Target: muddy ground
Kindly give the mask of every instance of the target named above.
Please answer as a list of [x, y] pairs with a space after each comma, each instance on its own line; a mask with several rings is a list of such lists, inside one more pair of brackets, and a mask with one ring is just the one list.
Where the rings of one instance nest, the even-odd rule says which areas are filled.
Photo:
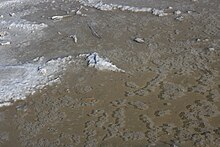
[[[12, 19], [18, 14], [22, 14], [20, 19], [30, 22], [43, 23], [48, 25], [40, 35], [33, 32], [25, 36], [11, 29], [11, 45], [1, 46], [0, 51], [5, 54], [1, 61], [7, 63], [9, 58], [12, 63], [24, 63], [31, 62], [34, 58], [44, 56], [47, 60], [70, 55], [76, 58], [79, 54], [97, 52], [103, 57], [107, 57], [118, 67], [126, 71], [124, 73], [109, 71], [101, 71], [87, 66], [86, 61], [82, 60], [72, 63], [63, 74], [60, 82], [44, 88], [29, 96], [24, 100], [18, 100], [10, 106], [0, 107], [0, 146], [5, 147], [33, 146], [37, 147], [46, 146], [51, 147], [62, 146], [69, 147], [82, 146], [91, 147], [95, 146], [108, 147], [126, 146], [134, 147], [155, 146], [159, 147], [180, 146], [204, 146], [216, 147], [220, 145], [220, 36], [220, 9], [218, 0], [179, 1], [171, 0], [166, 3], [159, 0], [157, 2], [149, 1], [150, 7], [164, 9], [173, 6], [165, 11], [169, 15], [160, 17], [144, 12], [133, 13], [135, 12], [117, 10], [103, 11], [90, 7], [84, 7], [79, 11], [87, 15], [76, 14], [73, 10], [78, 10], [82, 4], [76, 1], [66, 0], [58, 0], [54, 1], [43, 1], [39, 3], [30, 2], [1, 8], [1, 12], [5, 17], [0, 19]], [[52, 20], [51, 17], [57, 15], [70, 15], [60, 20]], [[134, 41], [136, 37], [143, 38], [144, 42], [140, 43]], [[77, 37], [77, 43], [70, 37], [74, 33]], [[181, 11], [180, 15], [177, 10]]]

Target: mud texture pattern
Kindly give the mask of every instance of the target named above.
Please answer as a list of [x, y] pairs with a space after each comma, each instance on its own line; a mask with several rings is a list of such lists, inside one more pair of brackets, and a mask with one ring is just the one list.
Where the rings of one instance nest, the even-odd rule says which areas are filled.
[[[0, 107], [0, 147], [7, 147], [83, 147], [142, 147], [146, 146], [167, 147], [186, 147], [190, 146], [207, 147], [220, 147], [220, 15], [219, 0], [188, 0], [184, 1], [166, 0], [133, 0], [127, 1], [105, 0], [101, 3], [93, 0], [3, 0], [0, 4], [0, 70], [8, 66], [21, 66], [30, 64], [35, 66], [35, 60], [43, 58], [42, 65], [47, 65], [48, 61], [60, 61], [71, 55], [71, 62], [66, 65], [64, 61], [60, 69], [59, 63], [55, 73], [51, 72], [52, 76], [59, 77], [59, 81], [49, 85], [47, 79], [40, 88], [35, 84], [33, 93], [28, 93], [22, 100], [14, 99], [7, 99], [11, 105]], [[101, 70], [88, 66], [88, 60], [79, 55], [94, 53], [106, 61], [124, 72]], [[0, 82], [9, 75], [17, 73], [8, 71], [4, 73], [0, 71]], [[92, 64], [99, 62], [97, 57]], [[49, 66], [48, 69], [54, 70], [53, 66]], [[46, 70], [39, 70], [44, 74]], [[140, 41], [135, 41], [138, 37]]]

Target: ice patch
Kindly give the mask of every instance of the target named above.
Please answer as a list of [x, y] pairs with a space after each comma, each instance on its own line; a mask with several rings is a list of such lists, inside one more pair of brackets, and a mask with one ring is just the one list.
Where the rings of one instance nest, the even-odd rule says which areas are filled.
[[117, 66], [113, 64], [106, 58], [105, 59], [100, 57], [98, 53], [94, 52], [95, 53], [87, 54], [83, 54], [79, 55], [82, 57], [86, 57], [86, 61], [88, 62], [88, 66], [91, 67], [93, 67], [99, 70], [108, 70], [118, 72], [125, 72], [125, 71], [117, 67]]
[[29, 63], [20, 65], [10, 66], [0, 66], [0, 107], [2, 106], [6, 106], [10, 104], [14, 101], [21, 99], [25, 99], [27, 95], [33, 94], [37, 89], [41, 89], [46, 86], [54, 83], [58, 83], [63, 72], [66, 69], [67, 65], [73, 62], [73, 60], [71, 56], [67, 56], [69, 57], [60, 58], [43, 63], [39, 61], [35, 63]]

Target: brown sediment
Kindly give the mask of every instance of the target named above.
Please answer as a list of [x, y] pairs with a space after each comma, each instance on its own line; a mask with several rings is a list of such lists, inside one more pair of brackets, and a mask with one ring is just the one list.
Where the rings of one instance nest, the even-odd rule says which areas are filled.
[[[78, 54], [97, 52], [101, 55], [110, 59], [114, 64], [123, 69], [125, 73], [106, 71], [100, 71], [87, 66], [87, 62], [82, 59], [69, 65], [64, 73], [60, 83], [45, 87], [32, 95], [28, 96], [25, 100], [17, 101], [11, 106], [0, 108], [0, 146], [107, 146], [130, 146], [135, 147], [151, 145], [160, 146], [218, 146], [220, 142], [220, 87], [219, 66], [220, 60], [218, 20], [216, 16], [219, 12], [214, 4], [207, 2], [189, 2], [194, 3], [192, 7], [201, 13], [181, 13], [184, 17], [183, 21], [177, 21], [173, 15], [162, 17], [153, 16], [149, 14], [114, 11], [107, 12], [88, 8], [86, 17], [81, 17], [77, 15], [58, 22], [53, 22], [47, 17], [64, 14], [57, 6], [71, 10], [70, 3], [77, 10], [78, 3], [57, 1], [53, 3], [45, 3], [48, 9], [44, 8], [42, 4], [37, 5], [41, 10], [23, 17], [30, 21], [39, 21], [39, 16], [44, 15], [40, 21], [50, 24], [46, 32], [46, 40], [33, 41], [27, 48], [16, 53], [18, 59], [22, 62], [31, 60], [34, 54], [26, 50], [35, 48], [36, 57], [44, 55], [47, 59], [62, 56], [71, 55], [75, 58]], [[94, 25], [102, 39], [96, 39], [87, 25], [88, 23]], [[74, 44], [69, 37], [72, 33], [77, 34], [78, 41]], [[145, 40], [141, 44], [134, 42], [134, 37], [140, 37]], [[203, 39], [210, 38], [206, 41], [195, 41], [199, 38]], [[208, 47], [214, 47], [214, 50], [209, 50]], [[212, 2], [217, 4], [217, 0]]]

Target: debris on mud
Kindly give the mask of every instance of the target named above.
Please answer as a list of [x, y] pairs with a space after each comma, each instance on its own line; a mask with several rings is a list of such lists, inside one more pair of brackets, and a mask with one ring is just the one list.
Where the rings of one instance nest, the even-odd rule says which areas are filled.
[[94, 52], [95, 53], [85, 54], [81, 54], [80, 57], [86, 57], [86, 61], [88, 62], [88, 66], [91, 67], [93, 67], [99, 70], [108, 70], [118, 72], [125, 72], [124, 70], [120, 69], [115, 65], [110, 62], [107, 58], [105, 59], [100, 57], [98, 53]]
[[182, 12], [179, 10], [175, 10], [177, 11], [174, 11], [175, 16], [176, 15], [180, 15]]
[[87, 14], [84, 14], [80, 11], [83, 9], [87, 11], [89, 10], [83, 6], [79, 6], [81, 7], [75, 11], [75, 14], [78, 15], [83, 16], [87, 16]]
[[101, 39], [101, 37], [95, 30], [90, 23], [89, 25], [88, 23], [88, 26], [92, 33], [92, 35], [99, 39]]
[[171, 110], [158, 110], [155, 112], [155, 116], [161, 116], [170, 115], [171, 114]]
[[176, 20], [181, 21], [185, 20], [184, 19], [184, 17], [183, 16], [180, 16], [176, 17]]
[[71, 15], [64, 15], [60, 16], [52, 16], [51, 19], [54, 20], [61, 20], [68, 17], [71, 17]]
[[210, 52], [211, 51], [215, 51], [215, 48], [208, 48]]
[[165, 13], [164, 10], [154, 9], [156, 8], [152, 9], [152, 14], [160, 17], [165, 16], [169, 15], [167, 14], [169, 13]]
[[144, 38], [134, 38], [134, 41], [138, 43], [144, 43], [145, 42]]
[[70, 35], [70, 38], [72, 38], [75, 44], [76, 43], [78, 42], [78, 39], [76, 35]]
[[5, 36], [9, 34], [5, 31], [1, 31], [0, 33], [0, 37], [4, 37]]
[[0, 39], [0, 45], [3, 46], [10, 45], [11, 43], [12, 42], [6, 41], [1, 41]]

